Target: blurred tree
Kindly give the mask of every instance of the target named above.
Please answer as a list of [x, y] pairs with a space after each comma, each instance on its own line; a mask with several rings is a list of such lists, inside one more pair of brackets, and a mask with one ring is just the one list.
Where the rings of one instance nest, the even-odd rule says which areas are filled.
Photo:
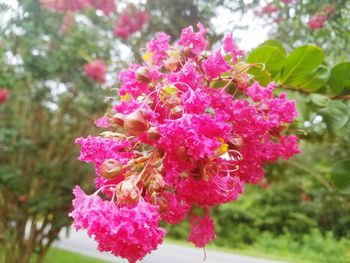
[[350, 26], [350, 2], [347, 0], [323, 0], [319, 1], [307, 0], [252, 0], [250, 1], [232, 1], [232, 3], [227, 3], [231, 8], [239, 13], [249, 10], [253, 10], [255, 14], [257, 23], [261, 23], [271, 29], [268, 36], [272, 39], [276, 39], [282, 42], [288, 50], [304, 44], [313, 43], [325, 49], [327, 56], [327, 60], [333, 64], [342, 61], [350, 60], [350, 34], [349, 30]]
[[115, 72], [123, 63], [120, 56], [126, 48], [122, 43], [130, 45], [135, 50], [144, 45], [151, 35], [157, 31], [165, 31], [175, 37], [184, 25], [195, 24], [198, 20], [208, 25], [217, 1], [207, 4], [202, 1], [172, 1], [169, 8], [169, 1], [148, 1], [145, 6], [150, 13], [150, 21], [145, 30], [146, 34], [136, 33], [126, 41], [117, 39], [113, 36], [111, 24], [116, 16], [106, 17], [91, 9], [85, 10], [75, 15], [58, 13], [43, 7], [37, 0], [22, 0], [15, 9], [0, 3], [1, 30], [0, 35], [0, 87], [7, 87], [11, 93], [9, 99], [0, 105], [0, 243], [5, 263], [27, 263], [35, 252], [37, 262], [43, 262], [46, 252], [62, 228], [69, 226], [70, 222], [67, 216], [71, 209], [72, 189], [74, 185], [83, 183], [92, 172], [76, 160], [78, 154], [74, 145], [74, 138], [92, 133], [91, 122], [105, 112], [103, 99], [107, 94], [108, 84], [100, 85], [88, 79], [84, 74], [83, 65], [93, 59], [103, 59], [110, 67], [109, 82], [115, 80]]

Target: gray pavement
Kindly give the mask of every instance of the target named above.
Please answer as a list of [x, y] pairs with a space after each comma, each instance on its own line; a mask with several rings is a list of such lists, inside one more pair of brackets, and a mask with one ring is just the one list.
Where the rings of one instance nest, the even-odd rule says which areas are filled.
[[[141, 262], [144, 263], [198, 263], [203, 262], [204, 257], [204, 253], [202, 249], [193, 248], [174, 244], [165, 243], [160, 246], [159, 249], [146, 256]], [[55, 243], [54, 246], [76, 252], [103, 260], [107, 262], [122, 263], [127, 263], [127, 261], [116, 257], [108, 253], [102, 253], [97, 250], [97, 246], [94, 240], [90, 239], [84, 231], [77, 232], [73, 230], [71, 230], [67, 238], [66, 233], [61, 233], [60, 240]], [[206, 251], [207, 256], [204, 263], [281, 263], [283, 262], [238, 255], [210, 250]]]

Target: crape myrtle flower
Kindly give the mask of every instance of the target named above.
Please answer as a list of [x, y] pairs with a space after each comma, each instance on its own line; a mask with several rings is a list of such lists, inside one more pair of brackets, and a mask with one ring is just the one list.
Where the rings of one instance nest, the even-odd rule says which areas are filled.
[[76, 139], [76, 143], [81, 146], [79, 160], [94, 164], [96, 174], [95, 183], [98, 190], [92, 196], [85, 195], [79, 187], [75, 188], [74, 209], [71, 214], [76, 229], [85, 229], [98, 242], [100, 251], [109, 251], [132, 262], [139, 260], [156, 248], [162, 241], [166, 232], [157, 224], [161, 221], [171, 224], [177, 224], [188, 219], [191, 226], [188, 240], [203, 249], [207, 243], [215, 239], [214, 223], [210, 216], [210, 209], [214, 206], [235, 201], [243, 193], [246, 184], [262, 184], [264, 177], [264, 164], [276, 161], [280, 158], [287, 159], [299, 152], [298, 139], [289, 128], [297, 116], [295, 101], [288, 99], [286, 94], [275, 94], [275, 82], [264, 87], [246, 72], [253, 66], [243, 61], [244, 52], [233, 40], [232, 35], [226, 35], [222, 41], [222, 47], [212, 51], [208, 49], [207, 29], [199, 23], [196, 30], [191, 26], [183, 29], [178, 41], [171, 46], [170, 36], [160, 32], [145, 46], [142, 64], [132, 64], [120, 72], [120, 87], [118, 91], [118, 100], [106, 114], [94, 123], [103, 130], [99, 135]]

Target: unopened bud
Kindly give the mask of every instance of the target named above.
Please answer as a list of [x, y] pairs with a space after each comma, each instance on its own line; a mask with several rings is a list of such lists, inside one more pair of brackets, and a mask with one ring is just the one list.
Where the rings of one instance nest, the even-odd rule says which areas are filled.
[[158, 140], [160, 138], [160, 134], [157, 128], [155, 127], [150, 127], [147, 132], [147, 138], [151, 140]]
[[237, 134], [236, 134], [234, 135], [233, 135], [230, 137], [228, 142], [232, 145], [239, 148], [243, 146], [243, 140], [242, 136], [241, 136]]
[[140, 193], [135, 184], [134, 178], [130, 177], [120, 183], [120, 185], [116, 194], [116, 196], [119, 201], [120, 202], [124, 204], [132, 204], [138, 202], [140, 198]]
[[169, 96], [165, 98], [164, 103], [170, 108], [172, 108], [180, 105], [181, 103], [181, 99], [179, 97], [175, 96]]
[[180, 66], [181, 65], [179, 61], [180, 60], [173, 59], [169, 59], [165, 61], [165, 68], [170, 71], [172, 72], [177, 70]]
[[162, 175], [160, 173], [156, 173], [154, 176], [153, 186], [155, 191], [158, 192], [162, 192], [164, 190], [165, 186], [165, 182]]
[[118, 161], [114, 159], [107, 159], [102, 163], [101, 170], [101, 176], [109, 180], [114, 179], [120, 175], [124, 168], [122, 164]]
[[132, 113], [131, 113], [126, 116], [125, 117], [123, 127], [124, 125], [125, 130], [128, 134], [136, 136], [146, 131], [149, 127], [147, 121], [144, 116], [144, 112], [141, 110], [137, 110]]
[[188, 154], [187, 155], [187, 151], [186, 147], [182, 146], [179, 146], [176, 150], [175, 154], [178, 159], [184, 162], [186, 162], [190, 161], [190, 158]]
[[158, 194], [155, 192], [153, 192], [150, 197], [150, 200], [151, 204], [156, 205], [158, 205], [159, 209], [159, 212], [164, 212], [168, 207], [168, 203], [167, 199], [163, 196]]
[[177, 106], [176, 106], [170, 109], [169, 113], [169, 117], [172, 119], [177, 119], [181, 117], [182, 117], [183, 113], [183, 108], [179, 105]]
[[183, 52], [184, 56], [187, 57], [193, 57], [194, 54], [193, 53], [191, 48], [187, 46], [188, 47], [184, 47]]
[[141, 67], [137, 69], [135, 75], [136, 75], [136, 79], [141, 82], [147, 83], [151, 81], [151, 76], [149, 70], [145, 67]]
[[123, 126], [125, 115], [121, 113], [115, 113], [109, 120], [111, 124], [116, 124], [120, 126]]

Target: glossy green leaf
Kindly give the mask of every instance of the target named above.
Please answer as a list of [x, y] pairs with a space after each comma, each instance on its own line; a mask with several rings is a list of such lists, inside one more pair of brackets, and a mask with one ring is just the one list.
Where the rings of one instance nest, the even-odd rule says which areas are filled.
[[321, 110], [320, 113], [325, 119], [326, 122], [329, 128], [332, 132], [335, 132], [344, 127], [347, 122], [349, 118], [349, 110], [346, 104], [338, 100], [333, 100], [329, 102], [328, 106]]
[[271, 75], [268, 71], [264, 70], [260, 70], [262, 69], [255, 67], [253, 67], [248, 70], [248, 73], [254, 76], [254, 79], [258, 81], [260, 85], [265, 86], [271, 81]]
[[275, 40], [270, 39], [272, 40], [267, 40], [260, 45], [261, 46], [272, 46], [278, 48], [282, 53], [286, 54], [286, 52], [283, 46], [279, 41]]
[[304, 76], [301, 76], [290, 81], [289, 85], [293, 88], [305, 91], [311, 93], [316, 91], [325, 86], [326, 86], [327, 81], [329, 76], [329, 72], [328, 71], [325, 67], [321, 66], [311, 73]]
[[330, 101], [331, 100], [327, 97], [323, 95], [319, 94], [311, 94], [310, 97], [311, 102], [316, 105], [320, 107], [325, 107], [329, 105]]
[[280, 71], [284, 66], [286, 62], [286, 57], [284, 53], [278, 48], [273, 46], [265, 46], [265, 45], [257, 48], [252, 51], [247, 58], [247, 62], [250, 63], [261, 63], [265, 64], [266, 70], [270, 72], [272, 76], [273, 76], [280, 72]]
[[333, 182], [339, 191], [344, 194], [350, 194], [350, 160], [343, 160], [338, 162], [334, 165], [331, 173]]
[[346, 62], [338, 64], [332, 68], [331, 73], [329, 80], [329, 87], [330, 91], [333, 95], [337, 95], [341, 93], [346, 88], [350, 88], [350, 62]]
[[282, 84], [289, 84], [297, 81], [301, 81], [304, 77], [312, 73], [322, 62], [324, 58], [324, 53], [322, 49], [314, 45], [305, 45], [294, 50], [287, 58], [286, 65], [281, 76], [280, 80]]

